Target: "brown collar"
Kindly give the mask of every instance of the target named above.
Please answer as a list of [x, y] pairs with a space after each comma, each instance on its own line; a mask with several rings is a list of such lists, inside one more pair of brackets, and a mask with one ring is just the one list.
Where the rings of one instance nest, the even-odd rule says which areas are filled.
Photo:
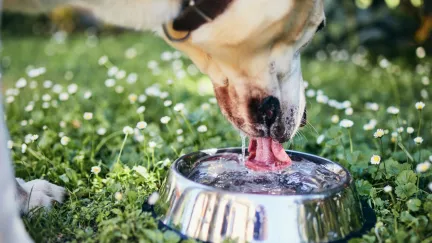
[[229, 5], [233, 0], [184, 0], [182, 4], [182, 9], [179, 15], [173, 22], [173, 29], [177, 31], [186, 31], [190, 32], [196, 30], [202, 25], [213, 20], [218, 16], [224, 12]]

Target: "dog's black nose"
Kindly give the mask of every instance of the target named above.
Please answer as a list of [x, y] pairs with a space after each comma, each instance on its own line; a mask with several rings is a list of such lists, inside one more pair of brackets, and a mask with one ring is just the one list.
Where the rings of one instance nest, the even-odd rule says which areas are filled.
[[269, 127], [273, 124], [280, 113], [281, 112], [280, 103], [278, 99], [276, 97], [272, 96], [267, 96], [269, 97], [264, 98], [258, 108], [258, 115], [261, 119], [262, 117], [262, 123]]

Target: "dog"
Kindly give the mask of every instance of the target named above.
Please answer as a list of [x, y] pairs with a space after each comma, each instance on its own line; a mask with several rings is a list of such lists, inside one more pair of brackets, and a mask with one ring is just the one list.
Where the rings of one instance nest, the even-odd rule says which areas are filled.
[[[300, 64], [300, 53], [306, 47], [313, 37], [325, 24], [324, 5], [323, 0], [3, 0], [5, 11], [16, 11], [32, 14], [45, 12], [62, 5], [70, 5], [91, 10], [95, 16], [108, 23], [138, 30], [152, 30], [162, 37], [168, 43], [188, 56], [202, 72], [211, 78], [218, 104], [224, 116], [239, 130], [250, 138], [249, 152], [262, 159], [271, 154], [276, 159], [280, 158], [281, 144], [292, 138], [306, 120], [304, 85]], [[17, 212], [25, 213], [36, 207], [50, 207], [52, 201], [62, 202], [66, 190], [43, 180], [27, 182], [17, 179], [13, 184], [12, 169], [5, 143], [7, 135], [5, 125], [0, 126], [0, 155], [0, 205], [6, 205], [0, 207], [0, 242], [30, 242]], [[13, 211], [17, 204], [19, 208]]]

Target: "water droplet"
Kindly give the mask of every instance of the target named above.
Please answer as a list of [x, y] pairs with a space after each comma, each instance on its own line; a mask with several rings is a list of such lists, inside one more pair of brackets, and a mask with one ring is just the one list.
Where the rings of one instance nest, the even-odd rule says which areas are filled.
[[242, 132], [241, 134], [242, 144], [242, 157], [241, 162], [243, 166], [245, 164], [246, 156], [246, 134], [245, 136]]

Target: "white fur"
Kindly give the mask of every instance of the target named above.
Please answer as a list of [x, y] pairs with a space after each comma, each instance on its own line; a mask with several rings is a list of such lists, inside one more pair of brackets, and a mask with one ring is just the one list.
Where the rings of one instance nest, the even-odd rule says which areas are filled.
[[28, 196], [27, 200], [24, 200], [23, 204], [21, 208], [22, 212], [25, 214], [35, 209], [42, 207], [46, 209], [50, 209], [53, 202], [62, 203], [64, 198], [65, 192], [64, 188], [48, 182], [48, 181], [38, 179], [26, 182], [21, 179], [17, 178], [17, 180], [20, 184], [23, 189], [27, 192]]

